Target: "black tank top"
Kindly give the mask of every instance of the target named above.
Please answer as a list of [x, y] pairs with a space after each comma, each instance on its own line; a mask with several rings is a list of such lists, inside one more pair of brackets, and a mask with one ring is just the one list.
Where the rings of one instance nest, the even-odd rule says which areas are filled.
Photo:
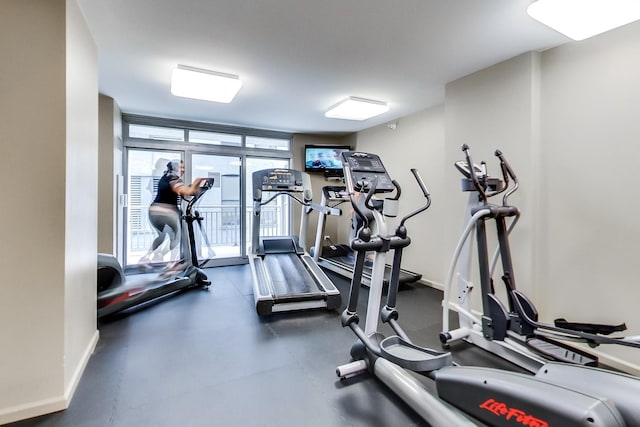
[[177, 184], [183, 183], [179, 177], [172, 174], [164, 174], [160, 179], [158, 183], [158, 188], [156, 196], [153, 203], [159, 203], [171, 205], [177, 208], [179, 201], [179, 195], [171, 188]]

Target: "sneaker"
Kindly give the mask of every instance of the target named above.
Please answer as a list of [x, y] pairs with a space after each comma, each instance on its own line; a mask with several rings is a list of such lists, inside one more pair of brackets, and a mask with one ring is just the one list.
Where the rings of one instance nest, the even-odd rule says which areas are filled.
[[162, 272], [157, 276], [157, 280], [160, 281], [164, 281], [169, 279], [173, 277], [176, 273], [176, 272], [169, 270]]
[[138, 262], [138, 265], [142, 270], [147, 271], [152, 269], [152, 266], [148, 256], [144, 255]]
[[184, 260], [182, 260], [167, 265], [159, 275], [159, 279], [164, 280], [178, 275], [184, 271], [186, 263]]
[[171, 271], [178, 272], [184, 270], [186, 263], [184, 260], [180, 260], [173, 263], [169, 268]]

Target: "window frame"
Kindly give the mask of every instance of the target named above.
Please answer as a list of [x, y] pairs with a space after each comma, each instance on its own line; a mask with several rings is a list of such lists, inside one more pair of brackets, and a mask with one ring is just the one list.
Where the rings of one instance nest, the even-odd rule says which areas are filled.
[[[293, 133], [216, 124], [129, 114], [122, 113], [123, 160], [123, 176], [127, 177], [127, 152], [131, 149], [144, 149], [182, 151], [184, 154], [186, 167], [189, 172], [191, 168], [190, 160], [193, 154], [208, 154], [237, 156], [241, 158], [241, 166], [240, 187], [242, 204], [246, 199], [246, 180], [252, 177], [245, 177], [246, 171], [246, 161], [248, 157], [283, 159], [288, 161], [291, 168], [293, 160]], [[140, 138], [133, 138], [129, 136], [129, 125], [138, 125], [178, 129], [182, 129], [184, 133], [184, 141]], [[221, 145], [189, 141], [189, 131], [210, 132], [237, 135], [241, 137], [241, 146]], [[246, 147], [246, 137], [269, 138], [287, 140], [289, 145], [289, 150]], [[239, 258], [224, 258], [222, 263], [218, 264], [214, 262], [211, 266], [240, 264], [248, 262], [247, 248], [243, 247]], [[287, 232], [291, 235], [294, 222], [292, 204], [289, 204], [288, 220], [289, 228]], [[248, 224], [243, 220], [241, 232], [241, 241], [245, 243]], [[127, 247], [127, 233], [124, 229], [123, 248]], [[125, 210], [122, 217], [123, 225], [128, 221]]]

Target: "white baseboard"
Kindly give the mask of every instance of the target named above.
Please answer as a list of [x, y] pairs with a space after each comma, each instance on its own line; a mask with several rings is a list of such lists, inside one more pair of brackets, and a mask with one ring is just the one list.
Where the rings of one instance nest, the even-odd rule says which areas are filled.
[[64, 398], [70, 403], [73, 396], [85, 370], [89, 360], [95, 349], [99, 339], [99, 332], [100, 331], [96, 330], [93, 335], [86, 348], [82, 355], [81, 359], [76, 367], [70, 380], [66, 387]]
[[88, 344], [79, 362], [63, 395], [26, 403], [7, 408], [0, 409], [0, 425], [6, 424], [51, 413], [67, 409], [88, 362], [97, 344], [99, 337], [99, 333], [97, 329]]
[[594, 354], [597, 355], [601, 363], [610, 367], [631, 375], [640, 376], [640, 365], [632, 363], [630, 361], [621, 359], [617, 357], [606, 354], [600, 351], [595, 350], [591, 349], [590, 351]]
[[435, 282], [423, 279], [422, 279], [417, 282], [424, 285], [441, 291], [444, 292], [444, 285], [440, 283]]
[[18, 405], [4, 409], [0, 411], [0, 425], [6, 424], [30, 418], [38, 416], [63, 410], [68, 407], [68, 403], [64, 396], [60, 396], [33, 402], [29, 402], [21, 405]]

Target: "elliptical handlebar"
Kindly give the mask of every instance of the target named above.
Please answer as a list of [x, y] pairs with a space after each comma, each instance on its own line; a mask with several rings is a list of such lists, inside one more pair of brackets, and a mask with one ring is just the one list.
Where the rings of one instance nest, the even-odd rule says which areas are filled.
[[[370, 202], [372, 197], [376, 194], [377, 189], [379, 180], [376, 175], [371, 181], [371, 185], [367, 188], [368, 187], [363, 187], [366, 191], [365, 205], [368, 209], [373, 210], [377, 208]], [[395, 193], [394, 197], [388, 199], [390, 200], [399, 200], [402, 192], [401, 188], [399, 184], [395, 179], [391, 181], [395, 189]]]
[[361, 209], [354, 197], [355, 191], [352, 180], [352, 174], [350, 168], [344, 168], [345, 182], [350, 202], [357, 216], [362, 220], [364, 227], [368, 227], [369, 221], [367, 217]]
[[[365, 194], [364, 206], [368, 209], [372, 211], [380, 208], [371, 203], [371, 200], [377, 191], [379, 180], [377, 176], [375, 176], [370, 180], [370, 184], [357, 185], [354, 189], [351, 184], [351, 175], [348, 169], [345, 176], [347, 178], [347, 188], [349, 191], [349, 195], [351, 203], [356, 213], [366, 226], [368, 226], [368, 219], [354, 198], [354, 193], [358, 192]], [[393, 180], [391, 181], [395, 188], [396, 194], [391, 200], [398, 200], [401, 193], [401, 188], [397, 181]]]
[[354, 196], [354, 192], [350, 192], [349, 195], [350, 201], [355, 213], [359, 218], [362, 222], [364, 227], [368, 227], [369, 225], [369, 220], [367, 216], [362, 211], [359, 205]]
[[[466, 161], [470, 168], [470, 172], [467, 178], [472, 182], [475, 189], [479, 194], [481, 201], [486, 204], [489, 198], [507, 191], [503, 197], [502, 206], [508, 206], [508, 199], [519, 187], [519, 181], [515, 173], [504, 156], [501, 150], [496, 149], [494, 154], [500, 161], [500, 167], [504, 186], [495, 191], [487, 192], [485, 184], [487, 179], [486, 169], [484, 169], [481, 177], [474, 173], [472, 163], [469, 146], [463, 143], [462, 150], [465, 154]], [[510, 181], [513, 181], [513, 186], [510, 187]], [[481, 178], [485, 182], [480, 182]], [[467, 176], [467, 172], [463, 173]]]
[[431, 203], [431, 197], [429, 192], [424, 182], [417, 169], [413, 168], [412, 167], [411, 171], [415, 178], [423, 194], [426, 199], [426, 203], [425, 205], [406, 215], [402, 218], [398, 227], [402, 227], [407, 220], [416, 215], [426, 210], [430, 207]]
[[519, 187], [519, 182], [517, 177], [515, 173], [505, 158], [500, 149], [496, 149], [495, 156], [499, 158], [502, 172], [505, 183], [505, 190], [509, 185], [509, 176], [513, 181], [514, 185], [503, 197], [503, 206], [507, 206], [508, 197], [514, 193]]
[[210, 178], [206, 178], [202, 180], [200, 184], [197, 192], [187, 201], [186, 212], [187, 215], [191, 215], [191, 212], [195, 203], [205, 194], [203, 193], [207, 192], [211, 187], [212, 189], [215, 179], [211, 177]]
[[[487, 195], [484, 188], [480, 183], [476, 174], [471, 169], [470, 178], [476, 190], [479, 194], [481, 199], [484, 203], [487, 203]], [[467, 163], [470, 168], [473, 168], [474, 164], [471, 157], [470, 152], [469, 146], [467, 144], [463, 144], [460, 149], [464, 152]]]
[[378, 177], [376, 176], [371, 180], [371, 184], [369, 187], [366, 192], [366, 196], [365, 201], [364, 203], [367, 208], [374, 211], [375, 207], [370, 203], [370, 201], [374, 194], [375, 194], [378, 182]]
[[430, 193], [418, 171], [414, 168], [413, 168], [409, 170], [411, 171], [411, 172], [414, 176], [425, 198], [430, 199]]
[[396, 180], [392, 180], [392, 184], [393, 184], [396, 190], [396, 194], [395, 195], [391, 200], [399, 200], [401, 195], [401, 188], [399, 184]]
[[[426, 200], [426, 204], [404, 216], [399, 223], [399, 227], [403, 226], [405, 222], [414, 216], [428, 209], [431, 204], [431, 198], [430, 193], [425, 184], [417, 169], [413, 168], [411, 170]], [[365, 207], [370, 210], [378, 209], [370, 201], [376, 192], [378, 181], [377, 177], [374, 177], [371, 181], [370, 186], [365, 190], [366, 197], [364, 203]], [[362, 212], [360, 207], [356, 201], [354, 200], [353, 193], [350, 193], [350, 200], [355, 212], [363, 222], [365, 227], [368, 227], [368, 217]], [[398, 200], [401, 193], [401, 188], [399, 184], [396, 180], [391, 180], [396, 189], [396, 195], [390, 200]]]

